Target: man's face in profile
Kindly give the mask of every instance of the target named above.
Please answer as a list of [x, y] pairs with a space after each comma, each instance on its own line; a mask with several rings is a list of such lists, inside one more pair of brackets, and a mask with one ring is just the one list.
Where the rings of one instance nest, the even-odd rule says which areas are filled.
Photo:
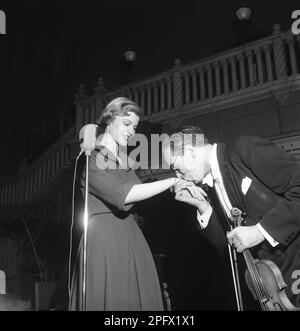
[[171, 152], [170, 148], [166, 148], [164, 151], [164, 158], [167, 163], [171, 169], [175, 171], [177, 177], [189, 181], [191, 181], [197, 184], [201, 182], [205, 176], [204, 171], [204, 167], [202, 167], [201, 162], [198, 157], [197, 148], [190, 145], [185, 146], [181, 155], [176, 155]]

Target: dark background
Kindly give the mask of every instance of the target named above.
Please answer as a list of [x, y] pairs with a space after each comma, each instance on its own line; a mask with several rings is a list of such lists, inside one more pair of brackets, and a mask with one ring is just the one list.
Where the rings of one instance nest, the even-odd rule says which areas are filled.
[[[130, 44], [137, 52], [137, 58], [130, 75], [130, 81], [146, 77], [172, 68], [176, 57], [184, 64], [233, 47], [237, 45], [237, 32], [234, 28], [234, 9], [243, 3], [236, 0], [219, 1], [179, 0], [88, 0], [81, 1], [35, 0], [9, 0], [0, 2], [0, 9], [6, 12], [7, 28], [7, 35], [0, 35], [0, 98], [1, 112], [0, 131], [1, 151], [0, 176], [15, 174], [25, 156], [29, 165], [58, 137], [74, 122], [75, 110], [73, 103], [74, 96], [80, 84], [84, 84], [87, 93], [92, 94], [99, 77], [103, 77], [105, 85], [108, 89], [118, 87], [122, 82], [124, 71], [122, 64], [122, 54]], [[280, 23], [283, 31], [290, 29], [292, 12], [300, 6], [298, 1], [288, 0], [283, 2], [253, 0], [244, 2], [253, 8], [251, 24], [247, 32], [247, 42], [270, 35], [273, 23]]]

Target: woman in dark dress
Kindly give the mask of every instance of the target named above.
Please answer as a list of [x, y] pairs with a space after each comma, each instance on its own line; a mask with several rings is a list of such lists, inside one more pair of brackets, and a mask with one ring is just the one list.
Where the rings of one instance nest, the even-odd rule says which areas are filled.
[[[131, 212], [134, 203], [146, 199], [162, 192], [173, 186], [178, 181], [176, 177], [150, 183], [141, 184], [134, 171], [122, 164], [123, 160], [119, 158], [119, 150], [121, 146], [127, 146], [129, 140], [134, 136], [139, 120], [141, 111], [137, 104], [126, 98], [117, 98], [110, 102], [102, 113], [99, 123], [106, 128], [104, 134], [97, 138], [97, 147], [90, 158], [89, 179], [89, 217], [87, 243], [87, 263], [86, 310], [128, 311], [132, 310], [137, 311], [163, 310], [162, 296], [156, 269], [151, 252], [140, 229], [136, 223]], [[70, 310], [82, 310], [82, 270], [83, 240], [81, 240], [71, 286]], [[82, 183], [84, 188], [84, 179]]]

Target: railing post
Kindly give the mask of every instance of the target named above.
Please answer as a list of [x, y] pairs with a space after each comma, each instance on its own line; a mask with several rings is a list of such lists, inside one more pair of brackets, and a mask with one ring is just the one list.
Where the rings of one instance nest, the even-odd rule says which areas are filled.
[[200, 100], [204, 100], [206, 96], [205, 80], [204, 77], [204, 70], [203, 66], [201, 66], [198, 71], [199, 73], [200, 89]]
[[236, 60], [234, 56], [233, 55], [230, 59], [231, 74], [232, 82], [232, 90], [235, 91], [238, 89], [237, 83], [237, 79], [236, 64]]
[[248, 66], [249, 86], [254, 86], [255, 82], [254, 68], [253, 61], [253, 55], [252, 50], [248, 50], [247, 52], [246, 50], [246, 54]]
[[270, 45], [268, 44], [263, 46], [263, 50], [265, 55], [267, 71], [267, 79], [268, 81], [272, 81], [273, 80], [272, 65], [270, 51]]
[[165, 106], [165, 80], [163, 79], [161, 80], [160, 81], [160, 111], [164, 111], [166, 107]]
[[175, 109], [181, 109], [183, 104], [183, 89], [182, 78], [181, 74], [180, 69], [181, 62], [180, 59], [175, 59], [174, 64], [174, 73], [173, 77], [174, 95], [174, 105]]
[[205, 69], [207, 74], [208, 90], [208, 98], [212, 98], [213, 96], [213, 86], [212, 69], [211, 64], [207, 64], [206, 66], [205, 64]]
[[221, 84], [220, 67], [219, 62], [216, 62], [213, 64], [215, 77], [216, 89], [216, 95], [219, 96], [221, 95]]
[[43, 185], [46, 183], [47, 179], [47, 166], [48, 168], [47, 162], [44, 161], [43, 170]]
[[197, 93], [197, 76], [196, 71], [194, 68], [191, 73], [192, 77], [192, 99], [193, 103], [196, 103], [198, 98]]
[[184, 71], [183, 73], [184, 89], [184, 104], [190, 104], [190, 82], [189, 73], [188, 71]]
[[159, 101], [158, 100], [158, 84], [157, 82], [153, 82], [152, 85], [152, 86], [154, 93], [154, 105], [153, 112], [156, 113], [158, 112]]
[[172, 80], [171, 76], [168, 76], [167, 79], [167, 108], [168, 110], [172, 108], [172, 99], [173, 101], [172, 94]]
[[139, 104], [139, 97], [138, 88], [135, 88], [133, 92], [133, 101], [138, 104]]
[[229, 93], [229, 84], [228, 67], [228, 63], [227, 58], [223, 58], [221, 61], [221, 65], [223, 70], [223, 76], [224, 92], [225, 94]]
[[147, 94], [147, 115], [151, 114], [153, 113], [152, 106], [152, 87], [150, 82], [148, 85], [147, 83], [147, 90], [146, 88]]
[[10, 205], [11, 201], [11, 185], [9, 182], [7, 188], [8, 186], [8, 205]]
[[140, 103], [139, 105], [143, 111], [144, 115], [145, 114], [145, 110], [146, 106], [145, 101], [145, 92], [146, 92], [144, 87], [143, 85], [140, 89]]
[[262, 62], [261, 49], [262, 48], [258, 47], [255, 52], [256, 56], [257, 68], [258, 77], [258, 81], [260, 84], [264, 83], [263, 67]]
[[286, 78], [287, 74], [287, 66], [284, 47], [283, 42], [281, 35], [277, 36], [275, 36], [281, 33], [280, 26], [279, 24], [275, 24], [273, 27], [273, 34], [275, 37], [273, 43], [273, 52], [275, 64], [276, 75], [276, 79]]
[[295, 44], [293, 36], [289, 36], [291, 37], [288, 37], [287, 42], [289, 50], [289, 54], [291, 66], [291, 72], [292, 74], [296, 74], [298, 73], [297, 64], [296, 56], [295, 51]]
[[244, 54], [242, 53], [241, 52], [238, 56], [239, 65], [240, 79], [240, 88], [242, 89], [246, 88], [246, 76], [245, 71]]

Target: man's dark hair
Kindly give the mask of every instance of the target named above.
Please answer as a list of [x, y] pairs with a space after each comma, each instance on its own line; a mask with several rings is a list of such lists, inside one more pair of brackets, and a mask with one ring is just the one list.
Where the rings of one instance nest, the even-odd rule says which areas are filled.
[[181, 126], [179, 129], [175, 130], [175, 131], [169, 138], [166, 143], [166, 147], [169, 146], [172, 154], [174, 155], [183, 154], [184, 148], [186, 145], [190, 145], [196, 147], [200, 147], [209, 144], [209, 140], [204, 136], [204, 133], [202, 129], [198, 127], [194, 126]]

